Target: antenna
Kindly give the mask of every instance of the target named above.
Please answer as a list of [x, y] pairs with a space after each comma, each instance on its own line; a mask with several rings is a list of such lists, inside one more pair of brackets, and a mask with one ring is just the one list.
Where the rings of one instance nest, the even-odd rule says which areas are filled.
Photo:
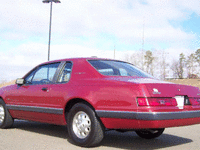
[[143, 27], [142, 40], [142, 70], [144, 70], [144, 32], [145, 20], [143, 16]]
[[114, 60], [115, 58], [115, 44], [114, 46]]

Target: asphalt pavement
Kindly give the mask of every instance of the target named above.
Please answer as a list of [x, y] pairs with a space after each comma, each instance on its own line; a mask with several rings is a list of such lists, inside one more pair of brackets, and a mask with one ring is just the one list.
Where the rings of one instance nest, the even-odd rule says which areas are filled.
[[[76, 146], [70, 143], [68, 136], [67, 130], [65, 126], [59, 126], [47, 124], [31, 122], [26, 121], [16, 120], [12, 128], [8, 129], [0, 129], [0, 150], [72, 150], [87, 149], [80, 147]], [[152, 150], [156, 149], [157, 150], [178, 150], [176, 149], [186, 150], [184, 149], [196, 150], [200, 149], [200, 125], [194, 125], [190, 126], [170, 128], [167, 128], [162, 135], [158, 138], [150, 140], [143, 139], [137, 136], [135, 132], [128, 132], [122, 133], [114, 131], [108, 131], [105, 133], [105, 137], [101, 144], [97, 147], [89, 148], [91, 150], [95, 150], [99, 149], [104, 150], [127, 149], [142, 150], [147, 149]]]

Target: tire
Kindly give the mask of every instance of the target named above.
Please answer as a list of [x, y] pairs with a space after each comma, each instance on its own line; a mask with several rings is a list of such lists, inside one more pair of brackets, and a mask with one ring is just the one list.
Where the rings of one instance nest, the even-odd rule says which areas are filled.
[[135, 131], [137, 135], [141, 137], [141, 138], [150, 139], [156, 138], [160, 136], [164, 131], [164, 128], [160, 129], [156, 129], [142, 130]]
[[5, 103], [1, 98], [0, 101], [0, 128], [4, 129], [5, 128], [10, 128], [13, 124], [14, 121], [7, 108], [6, 107]]
[[102, 140], [104, 136], [104, 128], [100, 121], [96, 115], [92, 108], [85, 104], [81, 103], [76, 103], [71, 109], [67, 115], [67, 123], [68, 133], [70, 138], [75, 145], [86, 147], [90, 147], [98, 145]]

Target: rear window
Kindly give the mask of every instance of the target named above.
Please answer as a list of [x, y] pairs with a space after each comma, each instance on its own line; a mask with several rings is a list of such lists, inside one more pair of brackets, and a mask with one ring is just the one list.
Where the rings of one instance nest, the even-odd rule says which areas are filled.
[[153, 78], [152, 76], [137, 68], [131, 64], [125, 62], [109, 60], [89, 60], [89, 63], [100, 73], [107, 76], [131, 76], [138, 77]]

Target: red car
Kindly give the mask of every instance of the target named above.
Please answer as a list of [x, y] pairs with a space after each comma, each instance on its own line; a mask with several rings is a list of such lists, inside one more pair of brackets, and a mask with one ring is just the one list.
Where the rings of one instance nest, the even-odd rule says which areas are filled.
[[21, 79], [17, 79], [15, 85], [8, 86], [0, 89], [0, 128], [6, 128], [11, 127], [14, 119], [21, 119], [48, 123], [60, 125], [67, 125], [69, 137], [76, 144], [82, 146], [93, 146], [99, 144], [102, 140], [104, 136], [104, 131], [112, 129], [123, 132], [133, 130], [141, 137], [149, 139], [158, 137], [163, 133], [164, 128], [182, 126], [196, 124], [200, 123], [200, 90], [196, 87], [175, 84], [158, 80], [140, 70], [131, 64], [121, 61], [107, 59], [91, 58], [76, 58], [72, 59], [66, 59], [53, 61], [41, 64], [32, 70]]

